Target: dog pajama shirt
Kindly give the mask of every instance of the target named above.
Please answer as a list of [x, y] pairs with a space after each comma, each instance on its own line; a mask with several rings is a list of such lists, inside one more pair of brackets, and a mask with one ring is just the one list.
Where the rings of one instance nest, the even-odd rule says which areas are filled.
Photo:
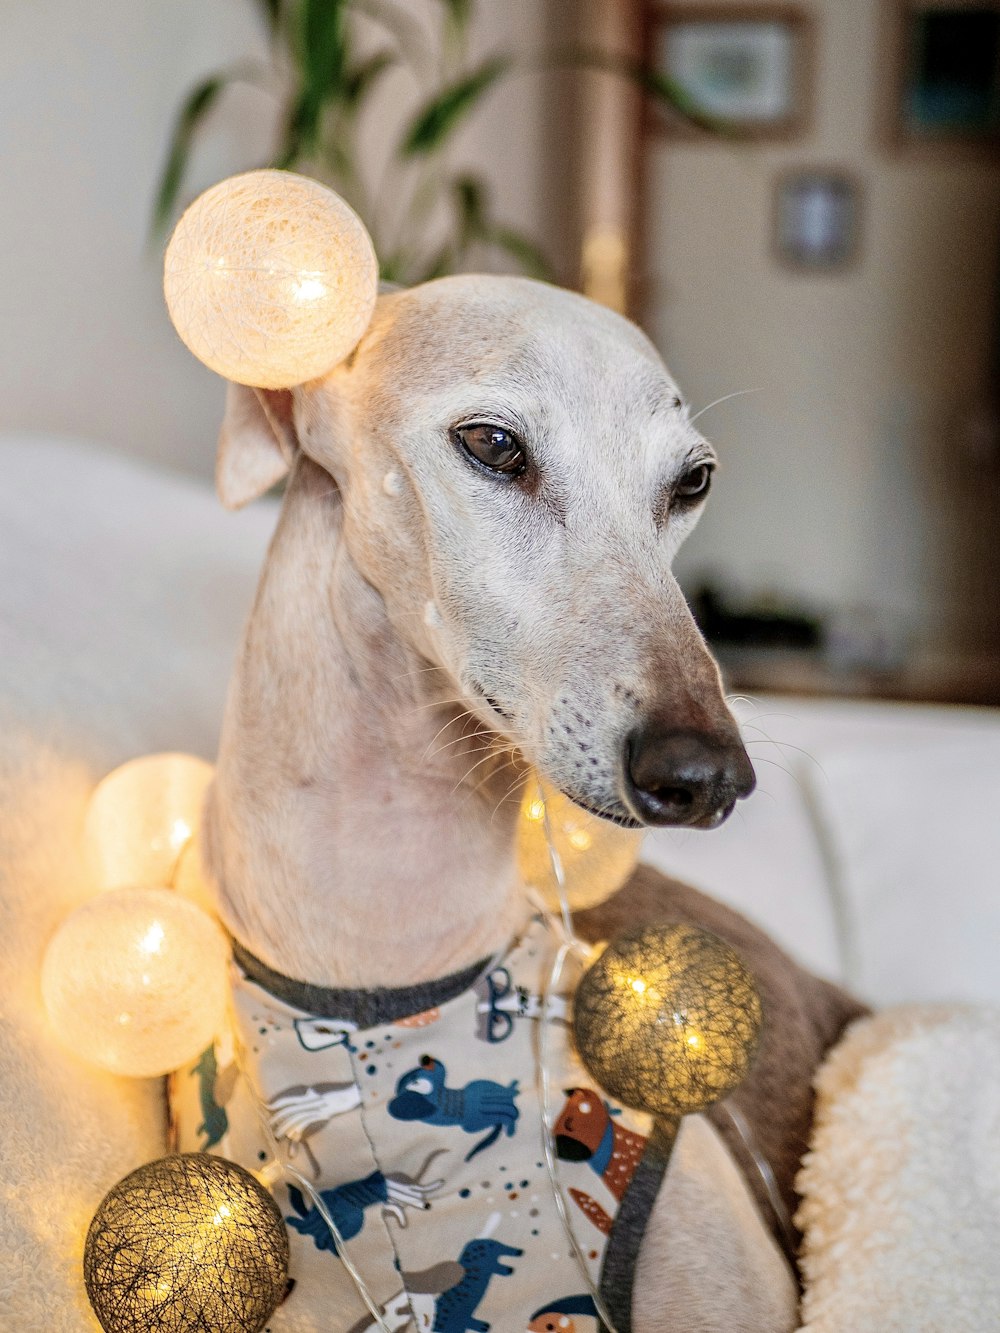
[[[428, 985], [367, 991], [318, 988], [282, 978], [236, 945], [232, 974], [232, 1030], [172, 1079], [173, 1133], [181, 1151], [214, 1151], [255, 1171], [274, 1159], [274, 1150], [318, 1192], [388, 1328], [418, 1333], [521, 1333], [528, 1330], [595, 1333], [602, 1324], [557, 1210], [544, 1158], [539, 1053], [544, 993], [557, 943], [543, 919], [534, 919], [504, 957]], [[547, 1044], [560, 1190], [584, 1261], [620, 1333], [629, 1331], [633, 1269], [646, 1222], [667, 1158], [648, 1118], [619, 1106], [595, 1088], [572, 1049], [567, 993], [549, 999]], [[356, 1333], [377, 1328], [345, 1268], [330, 1230], [306, 1189], [288, 1174], [275, 1190], [292, 1242], [289, 1291], [267, 1326], [274, 1333]], [[570, 992], [579, 975], [571, 959], [564, 970]]]

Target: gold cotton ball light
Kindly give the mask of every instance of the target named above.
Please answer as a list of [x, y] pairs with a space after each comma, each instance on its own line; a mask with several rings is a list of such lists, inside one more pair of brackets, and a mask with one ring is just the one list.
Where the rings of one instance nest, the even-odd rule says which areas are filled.
[[228, 947], [221, 929], [204, 911], [171, 891], [157, 888], [108, 890], [85, 903], [65, 920], [47, 947], [43, 962], [41, 981], [44, 1002], [57, 1035], [79, 1056], [116, 1074], [137, 1077], [161, 1076], [195, 1059], [223, 1026], [228, 996]]
[[288, 1233], [276, 1204], [264, 1188], [242, 1167], [212, 1155], [192, 1153], [167, 1157], [138, 1168], [115, 1186], [99, 1205], [87, 1234], [84, 1256], [84, 1280], [91, 1303], [105, 1333], [259, 1333], [282, 1298], [286, 1287], [289, 1255]]
[[563, 867], [566, 897], [571, 910], [582, 910], [602, 902], [618, 890], [635, 867], [644, 831], [621, 828], [580, 808], [559, 791], [544, 783], [530, 783], [522, 802], [517, 843], [518, 870], [522, 882], [537, 889], [553, 912], [560, 909], [559, 890], [553, 872], [546, 831], [546, 813], [554, 847]]
[[689, 925], [639, 927], [615, 939], [581, 979], [574, 1000], [574, 1027], [579, 1056], [596, 1081], [613, 1097], [628, 1106], [671, 1120], [706, 1108], [741, 1083], [749, 1071], [758, 1042], [762, 1017], [761, 1002], [754, 980], [733, 948], [711, 933]]
[[213, 766], [196, 756], [180, 753], [160, 753], [135, 758], [112, 771], [97, 786], [88, 805], [84, 826], [85, 852], [100, 886], [111, 889], [138, 884], [172, 884], [182, 855], [200, 825], [205, 793], [213, 775]]
[[250, 386], [271, 389], [289, 388], [328, 372], [354, 349], [369, 324], [377, 295], [378, 267], [372, 243], [362, 222], [344, 201], [320, 183], [290, 172], [263, 169], [228, 178], [201, 194], [182, 215], [167, 246], [164, 264], [164, 291], [170, 316], [181, 339], [204, 364], [226, 378]]

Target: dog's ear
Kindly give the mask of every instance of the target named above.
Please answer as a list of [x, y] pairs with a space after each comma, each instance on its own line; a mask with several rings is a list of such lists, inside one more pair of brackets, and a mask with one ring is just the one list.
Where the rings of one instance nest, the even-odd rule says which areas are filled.
[[291, 390], [266, 390], [228, 383], [225, 414], [219, 438], [216, 468], [216, 488], [223, 505], [229, 509], [238, 509], [262, 495], [287, 474], [299, 448], [293, 418], [293, 396]]

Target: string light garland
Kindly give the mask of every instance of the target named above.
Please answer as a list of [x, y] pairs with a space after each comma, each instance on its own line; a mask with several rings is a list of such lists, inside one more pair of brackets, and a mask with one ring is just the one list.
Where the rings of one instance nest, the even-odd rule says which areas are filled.
[[196, 1058], [222, 1027], [228, 1000], [228, 945], [217, 923], [192, 903], [163, 888], [110, 889], [83, 904], [64, 921], [49, 944], [43, 959], [41, 989], [49, 1017], [60, 1038], [78, 1055], [114, 1073], [135, 1077], [161, 1076]]
[[361, 220], [340, 197], [316, 181], [287, 171], [259, 170], [228, 178], [201, 194], [182, 215], [167, 246], [164, 264], [164, 292], [172, 323], [189, 350], [210, 369], [235, 382], [267, 389], [286, 389], [327, 373], [353, 350], [370, 322], [377, 294], [378, 266], [372, 243]]
[[[657, 1149], [668, 1157], [681, 1116], [711, 1105], [743, 1080], [752, 1062], [761, 1023], [761, 1003], [752, 978], [733, 949], [715, 936], [688, 925], [639, 928], [616, 939], [598, 956], [574, 934], [572, 910], [609, 896], [633, 866], [638, 838], [601, 843], [606, 827], [541, 785], [522, 807], [518, 864], [562, 940], [545, 987], [537, 1071], [542, 1101], [545, 1159], [561, 1222], [604, 1327], [616, 1329], [590, 1274], [562, 1197], [553, 1140], [554, 1115], [549, 1054], [550, 1004], [571, 956], [584, 971], [573, 1000], [573, 1024], [579, 1056], [597, 1083], [622, 1103], [655, 1115]], [[151, 1163], [128, 1176], [105, 1197], [91, 1224], [85, 1252], [85, 1280], [96, 1314], [107, 1333], [261, 1330], [285, 1292], [289, 1241], [280, 1213], [264, 1186], [288, 1176], [311, 1195], [376, 1326], [389, 1330], [363, 1276], [349, 1260], [332, 1217], [310, 1183], [281, 1158], [256, 1090], [247, 1082], [273, 1157], [256, 1178], [223, 1158], [187, 1153]], [[220, 1028], [227, 997], [226, 944], [216, 924], [186, 898], [162, 889], [107, 890], [68, 918], [50, 945], [43, 967], [43, 992], [53, 1021], [77, 1052], [116, 1072], [140, 1075], [165, 1072], [193, 1060]], [[88, 837], [113, 849], [115, 832], [131, 821], [142, 829], [127, 855], [161, 857], [175, 886], [188, 877], [203, 894], [195, 852], [199, 809], [212, 769], [196, 760], [180, 784], [167, 776], [185, 756], [167, 755], [123, 766], [99, 787], [98, 816], [88, 812]], [[208, 977], [208, 992], [195, 993]]]
[[259, 1333], [283, 1297], [288, 1277], [289, 1243], [285, 1225], [273, 1198], [248, 1171], [220, 1157], [192, 1152], [166, 1157], [140, 1167], [114, 1186], [99, 1206], [90, 1225], [84, 1251], [84, 1281], [93, 1309], [107, 1333]]
[[577, 987], [573, 1009], [575, 1039], [582, 1062], [601, 1087], [624, 1104], [671, 1121], [706, 1108], [742, 1082], [750, 1068], [758, 1042], [762, 1018], [761, 1000], [753, 979], [734, 949], [716, 936], [689, 924], [639, 927], [616, 938], [584, 974]]

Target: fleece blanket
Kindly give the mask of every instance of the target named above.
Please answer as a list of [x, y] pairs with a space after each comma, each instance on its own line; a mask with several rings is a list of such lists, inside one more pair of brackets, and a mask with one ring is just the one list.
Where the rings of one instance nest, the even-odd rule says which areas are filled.
[[816, 1080], [817, 1104], [812, 1144], [796, 1183], [804, 1199], [796, 1218], [805, 1235], [800, 1264], [804, 1274], [803, 1329], [815, 1333], [982, 1333], [1000, 1328], [1000, 1008], [912, 1005], [857, 1022], [821, 1068]]
[[267, 506], [236, 516], [223, 515], [209, 487], [65, 442], [0, 441], [0, 1329], [29, 1333], [81, 1333], [96, 1329], [79, 1277], [86, 1225], [104, 1191], [125, 1173], [164, 1150], [163, 1082], [121, 1080], [87, 1067], [63, 1047], [42, 1013], [38, 972], [45, 944], [65, 916], [95, 890], [80, 856], [83, 813], [94, 784], [111, 768], [138, 754], [177, 747], [212, 757], [232, 655], [273, 518]]

